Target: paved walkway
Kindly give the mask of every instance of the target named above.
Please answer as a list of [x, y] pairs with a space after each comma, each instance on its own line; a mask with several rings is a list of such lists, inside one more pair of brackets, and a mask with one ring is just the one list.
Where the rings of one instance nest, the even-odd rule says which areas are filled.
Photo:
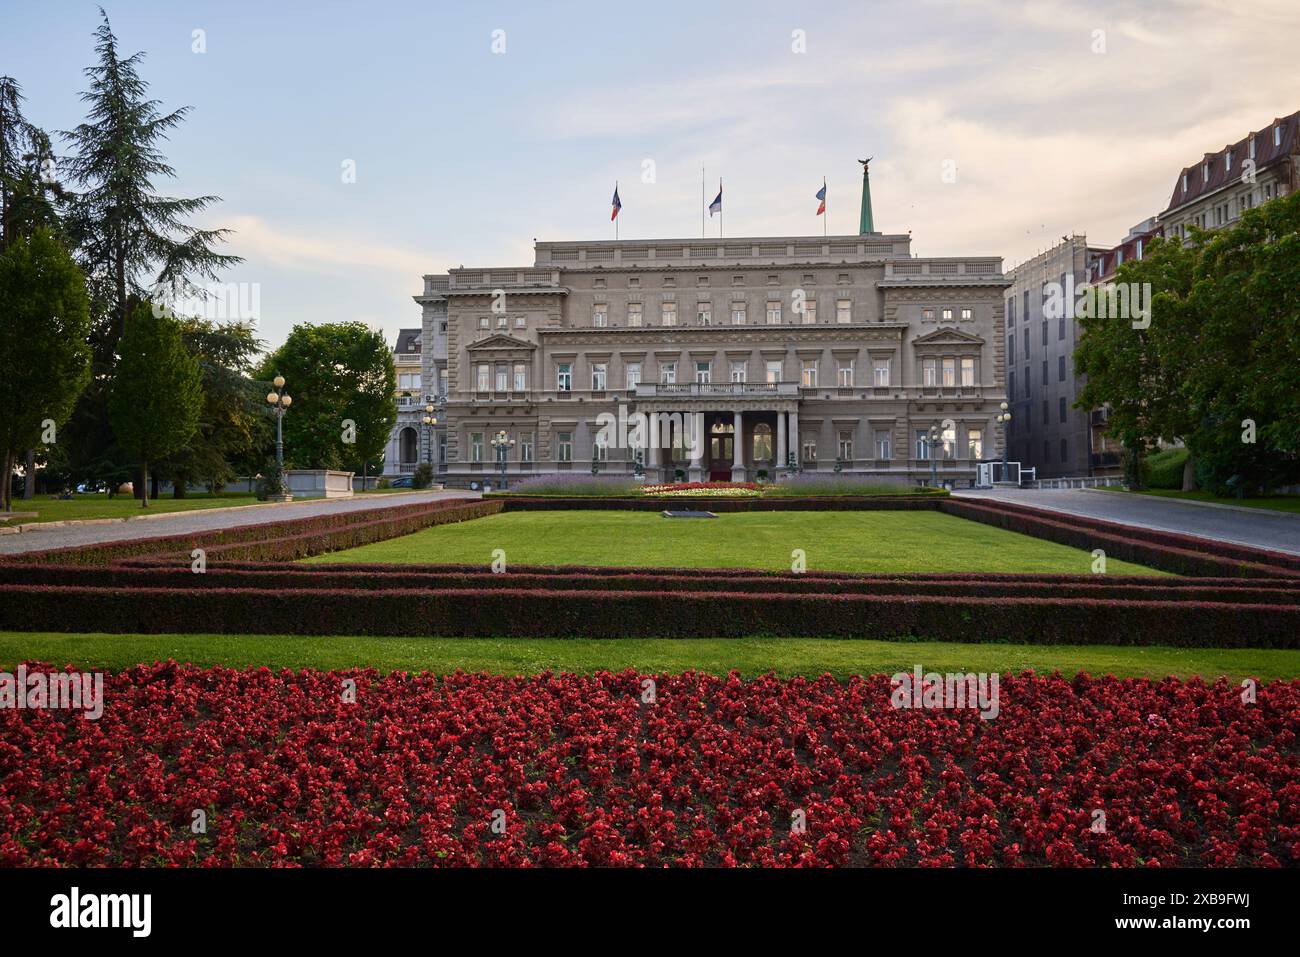
[[449, 498], [479, 498], [479, 493], [460, 490], [448, 490], [386, 495], [382, 494], [359, 495], [349, 499], [309, 500], [278, 505], [264, 505], [209, 511], [203, 510], [169, 513], [148, 519], [102, 524], [40, 528], [0, 537], [0, 555], [113, 541], [157, 537], [279, 521], [331, 513], [390, 507]]
[[1215, 508], [1152, 496], [1113, 491], [1033, 489], [997, 489], [993, 490], [959, 490], [954, 494], [974, 498], [983, 497], [1140, 527], [1184, 534], [1300, 555], [1300, 514], [1284, 513], [1260, 509]]

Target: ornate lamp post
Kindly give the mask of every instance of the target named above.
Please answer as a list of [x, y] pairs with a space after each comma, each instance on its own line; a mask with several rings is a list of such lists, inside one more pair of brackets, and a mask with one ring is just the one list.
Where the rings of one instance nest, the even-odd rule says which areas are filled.
[[291, 396], [284, 391], [285, 381], [284, 376], [276, 375], [273, 380], [274, 390], [267, 393], [266, 400], [275, 413], [277, 422], [276, 439], [276, 460], [281, 489], [281, 494], [285, 493], [282, 426], [283, 416], [293, 402]]
[[926, 438], [932, 470], [932, 487], [938, 487], [937, 472], [937, 459], [935, 454], [937, 449], [942, 445], [942, 439], [940, 430], [938, 424], [932, 424]]
[[1008, 481], [1008, 428], [1012, 417], [1007, 401], [1000, 404], [1001, 413], [995, 417], [995, 421], [1002, 427], [1003, 436], [1002, 477], [1003, 482]]
[[433, 448], [436, 435], [432, 428], [437, 425], [439, 421], [435, 413], [435, 407], [431, 404], [426, 404], [421, 422], [425, 426], [427, 435], [427, 461], [432, 471], [433, 467]]
[[515, 445], [515, 440], [510, 438], [504, 430], [499, 430], [490, 443], [496, 452], [496, 459], [501, 475], [500, 488], [504, 491], [507, 487], [507, 450]]

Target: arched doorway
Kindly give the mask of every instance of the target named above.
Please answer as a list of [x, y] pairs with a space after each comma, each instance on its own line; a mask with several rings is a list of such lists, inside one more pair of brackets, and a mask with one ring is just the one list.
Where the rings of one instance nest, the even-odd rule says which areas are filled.
[[415, 429], [410, 427], [404, 427], [399, 434], [399, 463], [403, 470], [413, 470], [418, 460], [418, 437]]
[[710, 481], [726, 482], [731, 480], [731, 468], [733, 460], [736, 437], [734, 433], [734, 424], [730, 417], [715, 419], [710, 428], [708, 450], [708, 473]]

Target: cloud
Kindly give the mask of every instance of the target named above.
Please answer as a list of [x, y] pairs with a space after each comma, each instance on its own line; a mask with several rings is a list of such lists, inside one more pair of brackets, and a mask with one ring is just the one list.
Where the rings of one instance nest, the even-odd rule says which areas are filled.
[[418, 278], [426, 273], [439, 271], [439, 264], [448, 262], [447, 256], [367, 240], [355, 234], [327, 234], [317, 229], [310, 233], [290, 231], [272, 224], [255, 215], [237, 215], [224, 220], [235, 233], [230, 238], [230, 247], [252, 263], [260, 262], [283, 269], [324, 273], [335, 275], [342, 269], [357, 269], [387, 272], [400, 276], [409, 287], [418, 288]]

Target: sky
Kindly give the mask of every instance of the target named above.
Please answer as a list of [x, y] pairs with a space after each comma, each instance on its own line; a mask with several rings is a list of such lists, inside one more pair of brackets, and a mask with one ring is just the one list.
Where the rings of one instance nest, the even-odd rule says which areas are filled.
[[[261, 338], [277, 346], [295, 324], [359, 320], [395, 339], [398, 328], [419, 326], [421, 275], [457, 267], [531, 265], [533, 240], [611, 239], [610, 199], [616, 181], [621, 195], [620, 239], [694, 237], [700, 232], [702, 167], [710, 201], [722, 177], [726, 236], [822, 234], [815, 193], [826, 179], [830, 233], [857, 233], [861, 173], [855, 159], [870, 157], [875, 226], [884, 233], [911, 233], [917, 256], [997, 255], [1008, 268], [1076, 232], [1107, 246], [1165, 206], [1181, 168], [1300, 107], [1300, 3], [1295, 0], [1011, 0], [656, 3], [231, 0], [102, 0], [124, 54], [146, 52], [140, 72], [163, 109], [193, 108], [163, 148], [178, 176], [155, 185], [162, 194], [222, 197], [196, 224], [235, 230], [224, 250], [246, 260], [220, 278], [256, 286]], [[69, 130], [84, 118], [82, 70], [92, 63], [98, 4], [79, 0], [0, 0], [0, 69], [23, 84], [28, 119], [49, 130]]]

